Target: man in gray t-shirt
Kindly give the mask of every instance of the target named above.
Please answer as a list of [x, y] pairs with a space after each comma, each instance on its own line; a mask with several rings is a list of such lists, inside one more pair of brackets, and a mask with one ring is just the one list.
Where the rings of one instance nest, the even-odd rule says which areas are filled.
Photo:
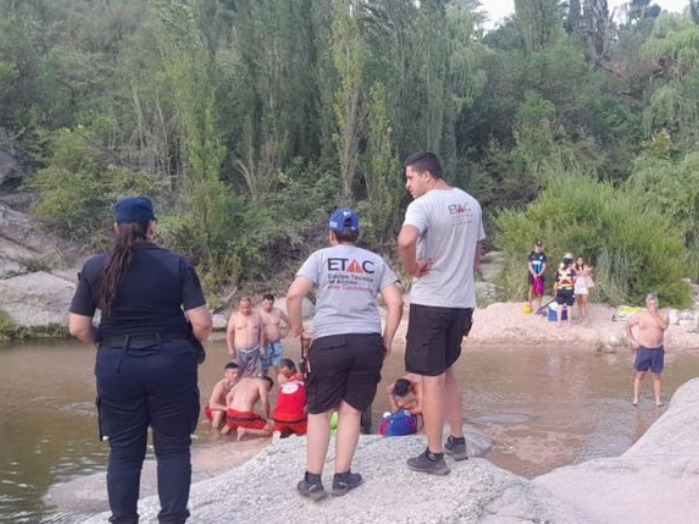
[[[474, 271], [479, 259], [479, 242], [485, 238], [480, 204], [471, 196], [460, 189], [450, 187], [442, 178], [442, 169], [438, 158], [432, 153], [418, 153], [406, 159], [406, 186], [414, 199], [407, 209], [404, 223], [398, 239], [400, 256], [405, 268], [414, 278], [412, 289], [406, 352], [406, 371], [423, 376], [423, 415], [428, 445], [424, 453], [407, 461], [412, 470], [441, 475], [450, 472], [443, 456], [443, 450], [452, 455], [456, 461], [467, 459], [465, 440], [462, 428], [463, 411], [460, 392], [452, 367], [460, 355], [462, 337], [467, 335], [471, 327], [473, 310], [476, 305]], [[450, 422], [451, 434], [446, 443], [442, 444], [445, 417]]]
[[[374, 400], [384, 356], [390, 349], [402, 315], [402, 296], [396, 284], [397, 278], [380, 256], [355, 246], [359, 233], [359, 219], [352, 209], [340, 209], [331, 216], [329, 227], [330, 247], [316, 251], [304, 262], [287, 294], [287, 304], [291, 333], [304, 341], [300, 302], [315, 286], [317, 300], [313, 326], [313, 340], [308, 360], [310, 368], [306, 384], [308, 421], [307, 444], [307, 472], [297, 488], [301, 495], [317, 501], [326, 495], [321, 478], [329, 444], [331, 415], [336, 409], [339, 414], [333, 495], [342, 495], [362, 483], [361, 475], [349, 471], [359, 436], [361, 415]], [[377, 301], [380, 292], [388, 309], [383, 336]]]

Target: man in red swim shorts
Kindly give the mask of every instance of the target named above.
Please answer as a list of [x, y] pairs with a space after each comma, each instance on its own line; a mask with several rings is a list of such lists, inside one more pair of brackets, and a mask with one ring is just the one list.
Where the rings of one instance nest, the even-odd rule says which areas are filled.
[[[260, 377], [242, 377], [227, 396], [227, 415], [226, 426], [222, 429], [221, 434], [225, 435], [231, 430], [235, 429], [239, 440], [248, 435], [259, 437], [268, 437], [272, 435], [272, 425], [268, 420], [270, 416], [269, 392], [273, 385], [272, 379], [265, 376]], [[265, 419], [255, 412], [254, 408], [259, 400]]]
[[238, 378], [238, 364], [229, 361], [224, 368], [224, 375], [223, 379], [219, 380], [214, 387], [208, 403], [205, 409], [205, 417], [212, 423], [211, 428], [211, 433], [217, 433], [221, 426], [225, 424], [226, 411], [227, 411], [226, 399]]

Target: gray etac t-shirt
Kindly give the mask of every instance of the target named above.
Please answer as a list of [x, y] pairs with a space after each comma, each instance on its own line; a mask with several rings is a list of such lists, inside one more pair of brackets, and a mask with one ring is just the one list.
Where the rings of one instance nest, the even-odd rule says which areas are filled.
[[377, 305], [377, 293], [399, 280], [380, 256], [372, 252], [350, 245], [339, 245], [314, 252], [304, 263], [296, 274], [312, 280], [316, 286], [317, 303], [313, 322], [314, 338], [351, 333], [363, 334], [370, 333], [381, 333], [381, 322]]
[[412, 202], [407, 208], [404, 225], [411, 225], [417, 228], [420, 234], [417, 245], [417, 259], [434, 259], [434, 263], [428, 275], [413, 280], [411, 292], [411, 303], [428, 306], [460, 308], [476, 307], [474, 272], [473, 264], [477, 243], [485, 238], [481, 207], [477, 200], [459, 188], [451, 188], [447, 190], [432, 190]]

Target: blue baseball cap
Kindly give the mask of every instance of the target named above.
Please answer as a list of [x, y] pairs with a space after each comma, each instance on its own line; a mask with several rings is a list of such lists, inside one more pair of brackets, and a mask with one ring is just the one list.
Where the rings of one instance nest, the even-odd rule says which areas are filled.
[[155, 217], [151, 200], [144, 197], [131, 197], [119, 200], [115, 206], [115, 219], [117, 223], [141, 223], [155, 220]]
[[335, 211], [331, 216], [329, 222], [329, 230], [335, 232], [358, 232], [360, 229], [360, 222], [356, 213], [351, 208], [343, 208]]

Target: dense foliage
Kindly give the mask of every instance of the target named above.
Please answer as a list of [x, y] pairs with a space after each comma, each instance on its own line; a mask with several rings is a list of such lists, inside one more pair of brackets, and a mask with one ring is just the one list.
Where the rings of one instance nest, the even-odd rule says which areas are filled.
[[[620, 11], [611, 12], [605, 0], [515, 0], [515, 15], [490, 32], [483, 32], [483, 16], [477, 0], [37, 0], [0, 0], [0, 148], [22, 152], [38, 169], [24, 187], [39, 194], [34, 215], [50, 229], [94, 248], [103, 243], [114, 198], [140, 192], [156, 199], [162, 239], [198, 264], [210, 290], [229, 282], [268, 280], [288, 269], [323, 240], [326, 213], [338, 205], [356, 205], [365, 223], [364, 243], [390, 253], [406, 202], [400, 159], [417, 150], [433, 150], [443, 158], [449, 181], [470, 191], [484, 203], [493, 243], [503, 246], [513, 268], [533, 237], [540, 234], [553, 249], [582, 253], [607, 272], [606, 295], [610, 300], [635, 300], [650, 288], [679, 304], [687, 297], [680, 276], [699, 277], [698, 203], [699, 29], [696, 2], [682, 14], [665, 14], [648, 0], [633, 0]], [[674, 253], [672, 264], [655, 266], [665, 249]], [[509, 296], [519, 295], [518, 286], [505, 286]], [[661, 281], [647, 271], [652, 266], [664, 275]]]

